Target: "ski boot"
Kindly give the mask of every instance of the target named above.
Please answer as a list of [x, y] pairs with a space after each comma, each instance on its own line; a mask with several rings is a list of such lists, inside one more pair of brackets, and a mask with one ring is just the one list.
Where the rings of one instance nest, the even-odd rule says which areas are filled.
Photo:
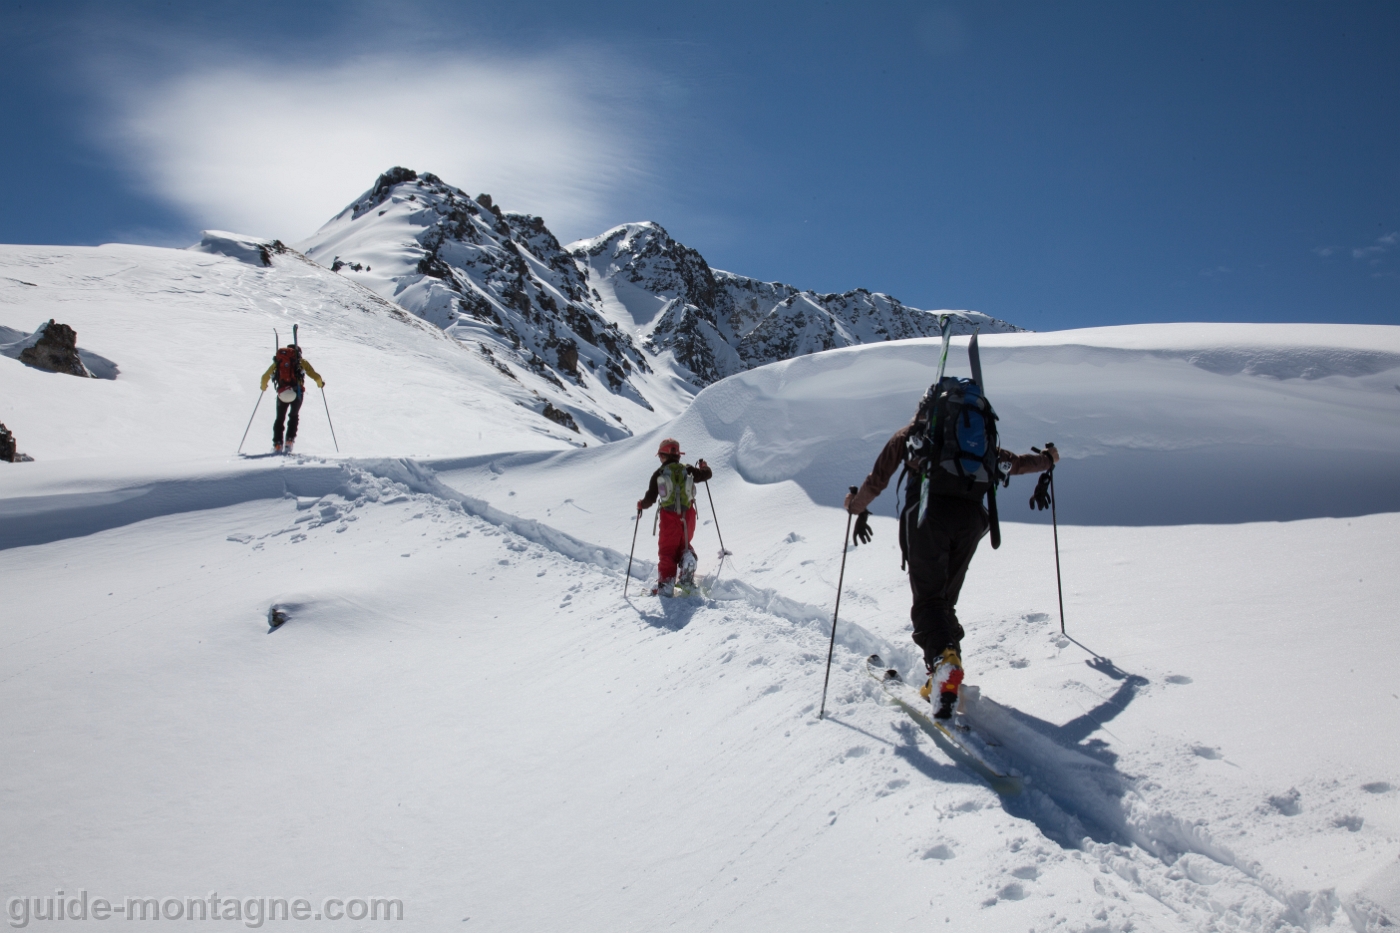
[[933, 694], [937, 689], [938, 699], [933, 702], [935, 719], [950, 719], [958, 698], [958, 691], [963, 679], [963, 670], [960, 657], [955, 649], [948, 647], [933, 661], [925, 660], [929, 670], [928, 680], [920, 690], [921, 697], [931, 700]]
[[661, 580], [650, 592], [651, 596], [659, 596], [669, 598], [674, 596], [674, 579]]
[[682, 557], [679, 563], [677, 583], [682, 587], [688, 589], [694, 587], [694, 575], [698, 565], [698, 556], [694, 550], [688, 547]]
[[294, 440], [287, 440], [283, 446], [282, 452], [286, 455], [291, 455], [293, 451]]
[[273, 446], [273, 454], [280, 454], [283, 452], [284, 446], [282, 442], [275, 442]]

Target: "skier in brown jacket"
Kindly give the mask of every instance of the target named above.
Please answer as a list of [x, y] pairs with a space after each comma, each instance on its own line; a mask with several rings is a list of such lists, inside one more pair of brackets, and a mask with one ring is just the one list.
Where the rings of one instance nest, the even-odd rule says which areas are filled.
[[[854, 538], [865, 544], [870, 540], [868, 505], [884, 490], [900, 465], [909, 464], [909, 479], [899, 525], [901, 549], [907, 562], [913, 598], [911, 613], [913, 640], [923, 651], [929, 679], [921, 692], [928, 699], [936, 689], [940, 695], [933, 714], [939, 718], [950, 718], [963, 675], [960, 642], [964, 632], [954, 611], [970, 562], [991, 521], [982, 501], [984, 493], [934, 492], [921, 496], [923, 473], [918, 458], [912, 455], [911, 441], [928, 432], [928, 415], [940, 383], [930, 387], [914, 419], [891, 436], [859, 490], [846, 496], [845, 507], [850, 514], [858, 516]], [[1045, 452], [1019, 455], [995, 446], [996, 459], [1001, 476], [1046, 471], [1060, 458], [1054, 446], [1048, 446]], [[993, 546], [1000, 542], [994, 533]]]

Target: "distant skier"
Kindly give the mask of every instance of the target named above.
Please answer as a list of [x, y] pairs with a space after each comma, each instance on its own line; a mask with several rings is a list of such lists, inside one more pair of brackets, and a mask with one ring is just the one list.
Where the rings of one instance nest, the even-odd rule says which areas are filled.
[[[277, 350], [271, 365], [261, 378], [261, 390], [266, 391], [270, 380], [274, 380], [278, 391], [273, 434], [273, 448], [276, 453], [291, 453], [298, 429], [299, 411], [303, 400], [305, 375], [310, 375], [320, 388], [324, 388], [324, 380], [302, 356], [299, 346], [294, 343]], [[284, 417], [286, 421], [285, 438], [284, 444]]]
[[695, 484], [712, 478], [712, 471], [702, 458], [693, 467], [679, 462], [683, 453], [677, 440], [668, 438], [661, 442], [657, 455], [663, 462], [651, 476], [646, 496], [636, 504], [639, 514], [654, 503], [659, 507], [659, 542], [658, 583], [651, 595], [672, 596], [677, 582], [687, 586], [692, 585], [698, 560], [696, 553], [690, 546], [696, 526]]
[[[902, 463], [907, 469], [905, 504], [899, 516], [900, 549], [907, 563], [912, 593], [913, 640], [923, 651], [929, 679], [920, 693], [928, 700], [936, 690], [935, 717], [950, 718], [963, 676], [960, 641], [964, 633], [954, 610], [970, 563], [982, 537], [992, 527], [994, 548], [999, 544], [999, 531], [995, 530], [994, 486], [1006, 476], [1049, 470], [1060, 456], [1052, 444], [1042, 453], [1018, 455], [996, 446], [995, 416], [975, 381], [946, 377], [928, 388], [913, 420], [890, 437], [860, 489], [846, 496], [845, 508], [857, 518], [853, 537], [862, 544], [871, 541], [868, 506], [882, 492]], [[993, 508], [990, 516], [981, 499], [990, 492]]]

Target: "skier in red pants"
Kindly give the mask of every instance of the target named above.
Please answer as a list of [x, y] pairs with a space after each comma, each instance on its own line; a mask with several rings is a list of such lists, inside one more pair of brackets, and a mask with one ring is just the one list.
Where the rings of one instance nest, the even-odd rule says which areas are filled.
[[657, 455], [663, 462], [651, 476], [646, 496], [637, 502], [638, 513], [656, 503], [659, 508], [659, 542], [658, 583], [651, 595], [672, 596], [678, 579], [684, 585], [691, 585], [698, 559], [690, 544], [696, 526], [695, 483], [709, 480], [713, 473], [702, 458], [693, 467], [679, 462], [683, 453], [677, 440], [668, 438], [661, 442]]

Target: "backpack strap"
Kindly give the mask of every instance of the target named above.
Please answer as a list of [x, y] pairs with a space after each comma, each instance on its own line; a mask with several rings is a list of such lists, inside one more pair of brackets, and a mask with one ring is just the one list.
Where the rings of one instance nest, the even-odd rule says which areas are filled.
[[990, 541], [993, 549], [999, 549], [1001, 540], [996, 500], [996, 483], [994, 482], [989, 488], [987, 493]]

